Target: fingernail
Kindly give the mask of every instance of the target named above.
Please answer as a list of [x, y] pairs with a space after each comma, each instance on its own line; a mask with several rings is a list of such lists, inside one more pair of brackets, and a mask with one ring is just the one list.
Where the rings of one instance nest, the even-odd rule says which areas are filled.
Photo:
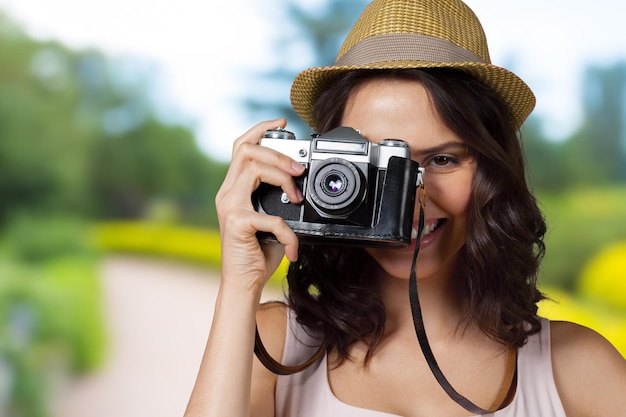
[[292, 168], [297, 174], [301, 174], [304, 172], [305, 168], [303, 165], [297, 162], [293, 161], [292, 164]]
[[302, 192], [299, 188], [296, 188], [296, 194], [299, 199], [299, 201], [303, 201], [304, 200], [304, 196]]

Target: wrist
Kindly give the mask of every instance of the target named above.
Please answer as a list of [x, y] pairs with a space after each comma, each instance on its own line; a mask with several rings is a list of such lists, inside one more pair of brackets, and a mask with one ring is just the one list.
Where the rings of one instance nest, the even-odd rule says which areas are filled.
[[264, 286], [264, 283], [259, 280], [249, 279], [245, 279], [240, 277], [230, 278], [223, 273], [220, 282], [219, 293], [220, 297], [230, 302], [234, 302], [239, 305], [244, 304], [248, 304], [255, 307], [259, 304], [262, 294]]

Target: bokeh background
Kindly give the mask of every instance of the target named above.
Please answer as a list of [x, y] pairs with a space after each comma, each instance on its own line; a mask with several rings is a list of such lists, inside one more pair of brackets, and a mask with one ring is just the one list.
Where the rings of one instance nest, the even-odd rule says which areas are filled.
[[[284, 116], [300, 138], [311, 133], [290, 109], [288, 98], [291, 79], [303, 68], [331, 63], [345, 34], [367, 2], [363, 0], [232, 0], [228, 2], [200, 2], [188, 0], [55, 0], [0, 0], [0, 416], [16, 417], [182, 415], [209, 328], [220, 260], [214, 197], [227, 168], [232, 141], [256, 121]], [[538, 97], [537, 108], [522, 130], [531, 183], [549, 223], [547, 253], [540, 275], [541, 287], [554, 301], [541, 304], [541, 313], [552, 318], [573, 320], [598, 330], [626, 356], [626, 41], [623, 23], [626, 5], [619, 1], [597, 0], [592, 5], [562, 0], [511, 2], [491, 0], [466, 0], [485, 25], [493, 61], [514, 71], [529, 83]], [[282, 266], [266, 296], [279, 297]]]

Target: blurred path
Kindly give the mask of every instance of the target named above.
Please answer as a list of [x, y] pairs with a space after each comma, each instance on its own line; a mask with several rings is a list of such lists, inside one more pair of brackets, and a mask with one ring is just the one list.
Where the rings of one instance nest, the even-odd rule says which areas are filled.
[[[109, 330], [109, 347], [107, 361], [101, 370], [70, 383], [59, 400], [57, 416], [62, 417], [135, 417], [139, 416], [162, 417], [182, 416], [194, 382], [210, 326], [218, 283], [215, 271], [189, 265], [150, 259], [121, 256], [115, 256], [104, 261], [101, 275], [105, 312]], [[276, 298], [281, 295], [270, 291], [263, 298]]]

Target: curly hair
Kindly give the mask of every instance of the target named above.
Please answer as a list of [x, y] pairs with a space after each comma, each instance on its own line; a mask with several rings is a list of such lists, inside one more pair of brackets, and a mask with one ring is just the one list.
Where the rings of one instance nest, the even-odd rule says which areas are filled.
[[[545, 221], [526, 182], [523, 149], [514, 128], [508, 107], [495, 92], [466, 73], [448, 69], [401, 69], [397, 70], [360, 70], [347, 73], [334, 83], [320, 98], [314, 109], [317, 131], [323, 132], [340, 125], [347, 101], [356, 87], [369, 80], [382, 77], [417, 81], [425, 87], [436, 110], [446, 126], [465, 142], [476, 158], [476, 169], [468, 211], [466, 242], [457, 255], [457, 278], [464, 289], [464, 324], [474, 323], [489, 337], [511, 347], [519, 347], [525, 344], [529, 335], [538, 332], [541, 326], [537, 313], [537, 303], [545, 297], [537, 288], [537, 272], [545, 251], [543, 237], [546, 231]], [[340, 363], [349, 358], [349, 348], [357, 341], [365, 342], [369, 348], [365, 361], [371, 356], [384, 333], [385, 309], [373, 278], [366, 271], [367, 265], [374, 261], [364, 249], [326, 245], [301, 245], [298, 261], [290, 265], [287, 276], [288, 286], [288, 302], [302, 325], [322, 331], [330, 348], [336, 349]]]

